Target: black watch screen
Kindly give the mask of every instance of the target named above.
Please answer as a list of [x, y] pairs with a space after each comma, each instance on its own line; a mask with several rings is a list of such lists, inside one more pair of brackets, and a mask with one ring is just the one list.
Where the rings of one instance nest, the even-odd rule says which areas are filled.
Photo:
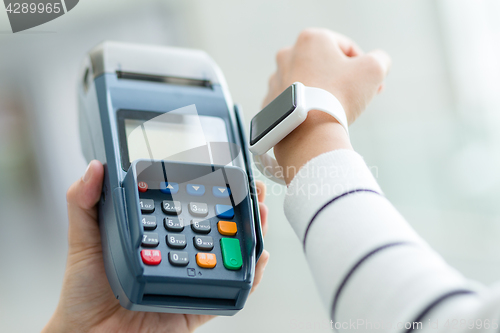
[[296, 102], [295, 85], [291, 85], [262, 110], [251, 120], [250, 139], [250, 143], [252, 146], [294, 111], [296, 107]]

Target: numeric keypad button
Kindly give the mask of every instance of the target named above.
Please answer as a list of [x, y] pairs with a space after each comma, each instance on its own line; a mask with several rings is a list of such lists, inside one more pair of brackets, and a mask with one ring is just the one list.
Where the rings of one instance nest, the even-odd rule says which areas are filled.
[[184, 223], [182, 218], [164, 218], [164, 226], [166, 230], [173, 232], [179, 232], [183, 231], [184, 227]]
[[204, 251], [210, 251], [213, 249], [214, 245], [213, 238], [210, 236], [197, 236], [193, 237], [194, 246], [199, 250]]
[[191, 215], [199, 217], [204, 217], [208, 215], [208, 205], [205, 203], [190, 202], [188, 206], [189, 207], [189, 211]]
[[211, 231], [210, 220], [206, 220], [194, 219], [191, 222], [191, 227], [194, 232], [199, 233], [207, 234]]
[[141, 220], [144, 230], [148, 230], [150, 231], [156, 229], [157, 225], [156, 220], [156, 216], [146, 215], [144, 217], [143, 215]]
[[179, 251], [173, 251], [169, 252], [168, 257], [170, 263], [175, 266], [185, 266], [189, 264], [189, 259], [188, 254], [187, 252]]
[[139, 204], [140, 204], [140, 208], [142, 213], [145, 214], [153, 213], [155, 209], [154, 205], [154, 201], [151, 199], [140, 199]]
[[182, 211], [182, 207], [180, 202], [179, 201], [165, 200], [162, 203], [162, 209], [165, 214], [170, 215], [179, 215]]
[[185, 235], [179, 234], [168, 234], [166, 237], [166, 241], [168, 246], [171, 248], [182, 249], [186, 247], [186, 239]]
[[157, 233], [144, 233], [142, 241], [142, 246], [145, 247], [154, 247], [158, 246], [159, 242], [158, 235]]

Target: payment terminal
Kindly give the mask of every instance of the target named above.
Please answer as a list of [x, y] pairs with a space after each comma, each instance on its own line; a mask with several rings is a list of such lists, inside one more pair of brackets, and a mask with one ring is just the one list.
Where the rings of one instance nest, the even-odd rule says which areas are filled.
[[83, 63], [79, 88], [79, 119], [81, 143], [86, 161], [97, 159], [103, 163], [105, 170], [103, 189], [98, 208], [105, 270], [115, 296], [124, 308], [141, 311], [197, 314], [232, 315], [244, 307], [253, 282], [256, 263], [263, 249], [257, 200], [240, 112], [233, 103], [220, 69], [206, 53], [198, 50], [106, 42], [93, 49]]

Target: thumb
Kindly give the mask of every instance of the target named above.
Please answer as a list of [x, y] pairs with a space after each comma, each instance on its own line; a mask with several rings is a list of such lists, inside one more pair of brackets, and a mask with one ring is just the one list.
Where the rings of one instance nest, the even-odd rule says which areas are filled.
[[363, 94], [363, 99], [367, 105], [374, 96], [374, 95], [383, 91], [384, 87], [384, 81], [391, 67], [391, 58], [385, 51], [379, 50], [375, 50], [358, 57], [353, 58], [356, 68], [353, 76], [357, 78], [358, 82], [357, 88], [359, 92]]
[[383, 78], [385, 78], [389, 72], [392, 62], [391, 58], [390, 57], [385, 51], [377, 49], [370, 52], [365, 55], [365, 56], [370, 57], [376, 61], [381, 71]]
[[88, 166], [84, 176], [79, 180], [72, 184], [67, 193], [67, 202], [69, 223], [68, 232], [69, 254], [77, 253], [96, 246], [100, 246], [100, 236], [97, 218], [98, 214], [96, 205], [99, 200], [101, 192], [104, 172], [102, 164], [98, 161], [94, 160]]
[[384, 86], [383, 82], [388, 74], [392, 63], [390, 56], [386, 52], [382, 50], [374, 50], [362, 56], [358, 59], [364, 64], [363, 68], [366, 72], [367, 76], [366, 75], [367, 82], [372, 88], [374, 94], [382, 92]]

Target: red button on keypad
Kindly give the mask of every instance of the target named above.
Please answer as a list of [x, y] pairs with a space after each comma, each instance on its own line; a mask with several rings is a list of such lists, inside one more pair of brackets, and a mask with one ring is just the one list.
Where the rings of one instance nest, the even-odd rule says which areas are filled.
[[142, 250], [141, 253], [141, 257], [144, 263], [148, 265], [158, 265], [161, 261], [161, 252], [158, 250]]
[[141, 182], [143, 181], [139, 182], [138, 183], [138, 188], [139, 192], [146, 192], [148, 188], [148, 184], [145, 182]]

